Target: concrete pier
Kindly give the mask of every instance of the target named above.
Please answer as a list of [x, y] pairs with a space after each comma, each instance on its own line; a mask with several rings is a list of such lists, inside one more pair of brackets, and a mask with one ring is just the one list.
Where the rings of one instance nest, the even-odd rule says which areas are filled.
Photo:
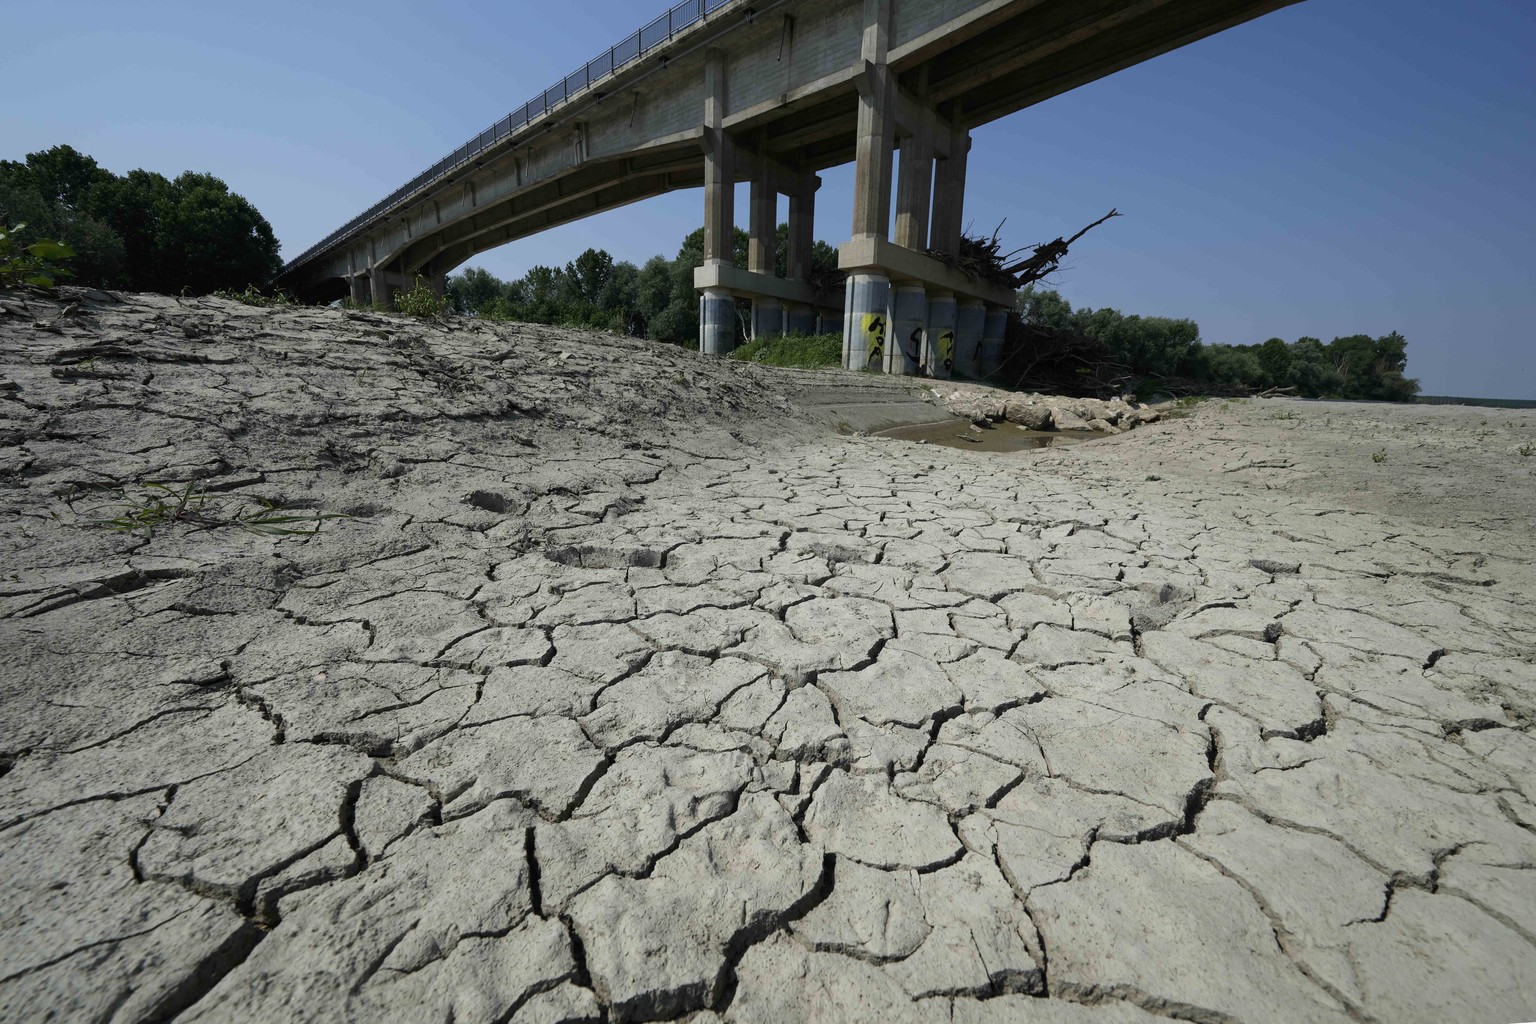
[[958, 254], [963, 231], [964, 195], [969, 151], [971, 147], [970, 133], [962, 129], [953, 129], [949, 142], [948, 153], [936, 161], [932, 219], [929, 245], [936, 250], [952, 254]]
[[890, 282], [884, 275], [875, 273], [856, 273], [849, 276], [846, 289], [847, 301], [844, 322], [844, 366], [851, 369], [885, 370], [889, 340], [889, 305], [891, 297]]
[[818, 317], [815, 309], [810, 306], [798, 305], [792, 305], [786, 308], [785, 321], [785, 334], [813, 334], [818, 333]]
[[[704, 169], [705, 185], [704, 270], [734, 267], [735, 143], [723, 126], [726, 98], [725, 53], [713, 48], [706, 54], [703, 123], [705, 152]], [[704, 288], [700, 299], [700, 352], [724, 356], [735, 347], [735, 317], [734, 300], [729, 291], [718, 288]]]
[[764, 297], [753, 298], [751, 322], [751, 336], [752, 340], [780, 335], [787, 333], [785, 327], [785, 309], [781, 304], [770, 298]]
[[735, 301], [730, 292], [723, 289], [705, 289], [700, 300], [700, 351], [706, 354], [721, 356], [729, 354], [735, 347], [735, 328], [736, 324]]
[[916, 283], [899, 283], [891, 286], [890, 313], [891, 328], [885, 368], [886, 372], [899, 375], [917, 375], [923, 368], [924, 337], [927, 325], [927, 295], [923, 285]]
[[936, 290], [928, 293], [928, 322], [924, 337], [924, 364], [929, 375], [939, 379], [950, 379], [954, 374], [957, 331], [957, 301], [953, 292]]
[[986, 311], [985, 303], [977, 299], [962, 299], [957, 303], [955, 354], [955, 375], [973, 378], [979, 376], [980, 352], [985, 327]]
[[[748, 267], [750, 274], [775, 277], [775, 259], [778, 192], [774, 185], [772, 168], [766, 156], [766, 140], [759, 140], [750, 188]], [[751, 336], [754, 340], [784, 333], [782, 304], [768, 296], [752, 296]]]
[[997, 372], [1001, 364], [1008, 317], [1008, 308], [1000, 305], [989, 305], [986, 312], [979, 369], [979, 376], [987, 376]]
[[369, 270], [368, 276], [370, 299], [371, 304], [375, 305], [390, 306], [393, 295], [387, 273], [380, 268], [374, 267]]

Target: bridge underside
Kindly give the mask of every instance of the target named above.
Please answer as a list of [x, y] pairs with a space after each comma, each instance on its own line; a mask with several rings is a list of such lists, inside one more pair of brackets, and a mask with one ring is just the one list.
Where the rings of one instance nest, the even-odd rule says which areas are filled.
[[[1001, 342], [998, 308], [1012, 304], [1011, 294], [963, 279], [921, 251], [957, 248], [971, 129], [1298, 0], [757, 0], [735, 0], [418, 192], [342, 239], [291, 264], [276, 282], [309, 301], [346, 297], [381, 300], [419, 275], [440, 287], [445, 274], [481, 252], [593, 214], [678, 189], [705, 187], [705, 264], [695, 281], [702, 294], [701, 348], [722, 353], [734, 345], [735, 299], [753, 299], [753, 332], [843, 324], [847, 364], [905, 372], [985, 372]], [[807, 283], [816, 171], [853, 162], [856, 170], [854, 225], [839, 257], [850, 278], [842, 310], [828, 309]], [[732, 267], [735, 183], [751, 181], [749, 267]], [[773, 278], [772, 243], [780, 194], [790, 196], [791, 246], [789, 278]]]

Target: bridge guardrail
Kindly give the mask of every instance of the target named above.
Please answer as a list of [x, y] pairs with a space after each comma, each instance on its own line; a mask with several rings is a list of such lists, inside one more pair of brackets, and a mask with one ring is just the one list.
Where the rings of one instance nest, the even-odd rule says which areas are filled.
[[283, 269], [285, 273], [402, 201], [421, 191], [427, 186], [568, 100], [575, 94], [608, 77], [674, 37], [676, 33], [701, 21], [734, 0], [683, 0], [655, 19], [485, 130], [387, 196], [286, 263]]

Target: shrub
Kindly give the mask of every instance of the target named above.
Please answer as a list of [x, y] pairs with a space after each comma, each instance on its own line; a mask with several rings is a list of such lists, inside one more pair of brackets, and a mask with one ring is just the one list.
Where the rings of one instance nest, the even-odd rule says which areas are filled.
[[424, 277], [417, 275], [414, 286], [410, 290], [397, 293], [394, 298], [395, 309], [403, 314], [426, 319], [438, 319], [447, 315], [451, 308], [450, 300], [445, 296], [440, 296], [433, 291]]
[[792, 334], [761, 338], [748, 343], [730, 353], [729, 358], [758, 364], [783, 367], [816, 368], [837, 367], [841, 365], [843, 337], [839, 334], [810, 335], [804, 334]]
[[279, 292], [268, 295], [254, 285], [249, 285], [243, 290], [221, 289], [212, 293], [214, 297], [237, 302], [250, 306], [265, 307], [297, 305], [297, 301], [287, 294]]

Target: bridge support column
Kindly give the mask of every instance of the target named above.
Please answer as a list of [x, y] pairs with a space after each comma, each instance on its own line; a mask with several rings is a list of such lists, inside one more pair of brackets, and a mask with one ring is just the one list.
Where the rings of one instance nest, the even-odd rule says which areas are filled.
[[862, 272], [849, 275], [846, 287], [843, 364], [846, 368], [885, 370], [888, 336], [890, 289], [890, 279], [883, 274]]
[[[750, 191], [748, 269], [751, 273], [775, 277], [776, 236], [778, 191], [774, 184], [772, 168], [766, 156], [766, 140], [760, 140]], [[753, 297], [752, 340], [784, 334], [783, 306], [777, 299], [759, 295]]]
[[707, 355], [725, 356], [735, 348], [735, 300], [727, 289], [705, 289], [702, 294], [700, 302], [700, 351]]
[[979, 376], [980, 350], [985, 327], [986, 313], [985, 303], [977, 299], [966, 299], [959, 302], [956, 315], [955, 368], [956, 375], [973, 378]]
[[895, 242], [905, 248], [920, 252], [928, 248], [928, 233], [934, 169], [933, 148], [926, 131], [920, 130], [902, 140], [898, 177]]
[[[726, 99], [725, 53], [711, 49], [706, 55], [704, 129], [706, 144], [704, 249], [705, 269], [734, 267], [735, 143], [723, 127]], [[705, 288], [700, 303], [700, 352], [723, 356], [735, 348], [735, 317], [734, 300], [727, 289]]]
[[349, 294], [350, 300], [354, 306], [367, 306], [370, 302], [370, 297], [367, 278], [361, 274], [354, 274], [349, 279]]
[[928, 323], [924, 338], [924, 362], [930, 376], [939, 379], [949, 379], [953, 376], [956, 348], [957, 304], [954, 292], [938, 289], [928, 292]]
[[[859, 84], [860, 92], [857, 131], [852, 233], [854, 241], [888, 239], [891, 203], [891, 180], [896, 124], [895, 82], [887, 63], [891, 17], [891, 0], [865, 0], [861, 56], [869, 69]], [[848, 276], [844, 323], [844, 366], [850, 369], [883, 368], [886, 360], [889, 320], [890, 279], [882, 273], [858, 272]]]
[[370, 268], [368, 273], [370, 297], [371, 303], [376, 306], [390, 306], [393, 298], [393, 292], [389, 283], [387, 272], [378, 267]]
[[971, 145], [970, 132], [957, 128], [951, 136], [948, 156], [938, 160], [934, 178], [934, 192], [930, 245], [933, 249], [954, 255], [958, 253], [963, 229], [964, 196], [969, 150]]
[[783, 305], [771, 298], [754, 297], [751, 318], [752, 340], [777, 336], [787, 333], [785, 329], [785, 310]]
[[429, 287], [434, 295], [440, 298], [446, 296], [446, 273], [437, 273], [426, 278]]
[[890, 302], [891, 334], [885, 368], [888, 373], [902, 375], [917, 375], [923, 366], [923, 340], [927, 319], [927, 303], [925, 287], [920, 283], [901, 283], [892, 286]]
[[[813, 231], [815, 195], [820, 185], [820, 178], [811, 173], [805, 176], [796, 190], [789, 195], [786, 276], [789, 280], [810, 283], [814, 249]], [[787, 308], [784, 331], [789, 334], [813, 334], [817, 332], [817, 313], [811, 306], [792, 305]]]
[[808, 335], [816, 333], [818, 317], [815, 310], [810, 306], [796, 305], [786, 307], [785, 322], [785, 334], [803, 334]]
[[1008, 312], [1006, 307], [989, 305], [986, 312], [982, 342], [979, 372], [984, 377], [997, 372], [1001, 364], [1007, 326]]

